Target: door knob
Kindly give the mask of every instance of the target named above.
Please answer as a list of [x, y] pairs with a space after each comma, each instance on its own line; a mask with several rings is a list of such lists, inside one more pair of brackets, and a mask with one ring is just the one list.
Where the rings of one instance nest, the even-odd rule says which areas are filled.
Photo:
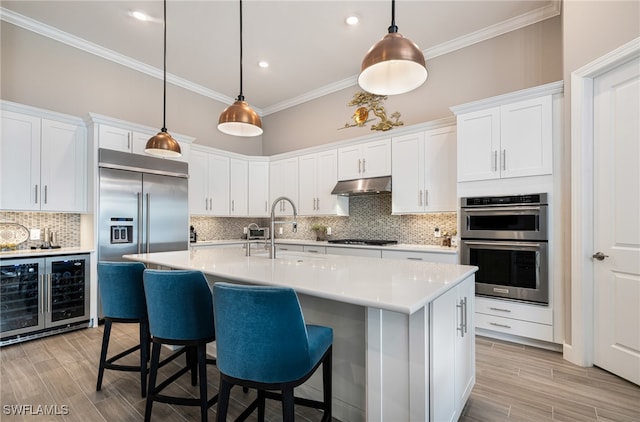
[[592, 259], [593, 258], [597, 260], [601, 261], [608, 257], [609, 256], [604, 254], [601, 252], [596, 252], [596, 253], [592, 255]]

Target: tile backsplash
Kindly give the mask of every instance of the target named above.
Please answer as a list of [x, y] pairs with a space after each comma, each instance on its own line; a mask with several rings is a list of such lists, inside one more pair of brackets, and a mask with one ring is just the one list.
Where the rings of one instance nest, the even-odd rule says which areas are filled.
[[[311, 240], [315, 240], [315, 234], [310, 228], [313, 223], [321, 223], [332, 228], [332, 235], [327, 238], [354, 238], [396, 240], [400, 243], [413, 244], [440, 245], [442, 238], [434, 238], [434, 229], [439, 228], [441, 232], [445, 231], [451, 233], [457, 228], [457, 212], [411, 215], [391, 215], [391, 194], [381, 194], [379, 195], [350, 197], [350, 215], [346, 217], [298, 217], [298, 233], [293, 233], [290, 225], [277, 225], [276, 230], [282, 227], [284, 231], [282, 235], [276, 233], [276, 238]], [[242, 236], [243, 230], [249, 223], [254, 222], [261, 226], [269, 226], [269, 218], [257, 218], [251, 219], [223, 217], [204, 217], [192, 216], [190, 222], [198, 234], [198, 240], [209, 240], [236, 239]]]
[[42, 245], [44, 238], [45, 228], [55, 232], [58, 239], [59, 246], [64, 247], [79, 247], [81, 244], [81, 231], [80, 214], [58, 213], [30, 212], [10, 212], [2, 211], [0, 214], [0, 222], [7, 223], [17, 223], [29, 229], [41, 229], [41, 238], [38, 240], [29, 240], [17, 246], [17, 249], [28, 249], [32, 247], [38, 247]]

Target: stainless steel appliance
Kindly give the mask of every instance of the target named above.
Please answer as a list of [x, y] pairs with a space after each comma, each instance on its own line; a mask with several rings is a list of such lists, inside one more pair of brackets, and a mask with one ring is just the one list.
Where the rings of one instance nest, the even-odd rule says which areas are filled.
[[159, 252], [188, 249], [189, 238], [188, 193], [188, 163], [103, 149], [99, 149], [99, 238], [98, 259], [102, 261], [121, 261], [124, 254]]
[[265, 227], [251, 228], [249, 226], [248, 231], [248, 239], [258, 239], [265, 240], [270, 238], [269, 228]]
[[357, 245], [361, 245], [382, 246], [391, 244], [395, 244], [399, 243], [395, 240], [387, 240], [365, 239], [332, 239], [327, 241], [329, 242], [327, 243], [340, 244]]
[[0, 346], [14, 343], [74, 329], [87, 327], [89, 322], [89, 255], [70, 255], [41, 258], [4, 259], [0, 267]]
[[460, 255], [462, 264], [479, 266], [476, 275], [476, 295], [506, 298], [540, 304], [549, 304], [548, 231], [548, 202], [546, 193], [521, 195], [461, 198], [461, 206]]

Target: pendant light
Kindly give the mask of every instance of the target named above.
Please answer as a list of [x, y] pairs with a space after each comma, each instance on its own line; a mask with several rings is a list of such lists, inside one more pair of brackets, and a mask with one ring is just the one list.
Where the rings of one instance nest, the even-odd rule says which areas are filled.
[[166, 123], [166, 0], [164, 0], [164, 19], [163, 23], [164, 35], [164, 69], [163, 78], [164, 82], [163, 101], [163, 125], [161, 131], [147, 141], [145, 148], [145, 153], [156, 156], [162, 157], [173, 158], [182, 156], [179, 143], [167, 132]]
[[244, 101], [243, 90], [243, 52], [242, 31], [243, 27], [242, 22], [242, 0], [240, 0], [240, 92], [235, 102], [224, 110], [219, 117], [218, 129], [222, 132], [230, 135], [246, 137], [261, 135], [263, 132], [261, 125], [261, 120], [257, 113], [252, 109], [248, 103]]
[[363, 90], [378, 95], [392, 95], [405, 93], [416, 89], [426, 81], [428, 74], [426, 69], [424, 55], [418, 46], [412, 41], [398, 33], [398, 28], [395, 24], [395, 0], [392, 0], [392, 20], [386, 36], [371, 47], [362, 61], [361, 72], [358, 78], [358, 83]]

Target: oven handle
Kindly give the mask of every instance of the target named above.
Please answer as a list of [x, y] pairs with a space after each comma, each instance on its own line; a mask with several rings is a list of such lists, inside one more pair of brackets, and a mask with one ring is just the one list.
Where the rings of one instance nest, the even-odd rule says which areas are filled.
[[521, 246], [530, 247], [534, 247], [538, 248], [542, 245], [540, 243], [524, 242], [506, 242], [502, 241], [488, 242], [473, 241], [463, 240], [463, 243], [467, 245], [471, 245], [494, 246], [502, 246], [523, 247]]
[[515, 211], [540, 211], [542, 207], [538, 206], [519, 206], [515, 207], [511, 206], [504, 207], [500, 206], [495, 207], [473, 208], [463, 208], [463, 211], [467, 213], [472, 213], [476, 212], [478, 213], [491, 212], [496, 213], [494, 212]]

